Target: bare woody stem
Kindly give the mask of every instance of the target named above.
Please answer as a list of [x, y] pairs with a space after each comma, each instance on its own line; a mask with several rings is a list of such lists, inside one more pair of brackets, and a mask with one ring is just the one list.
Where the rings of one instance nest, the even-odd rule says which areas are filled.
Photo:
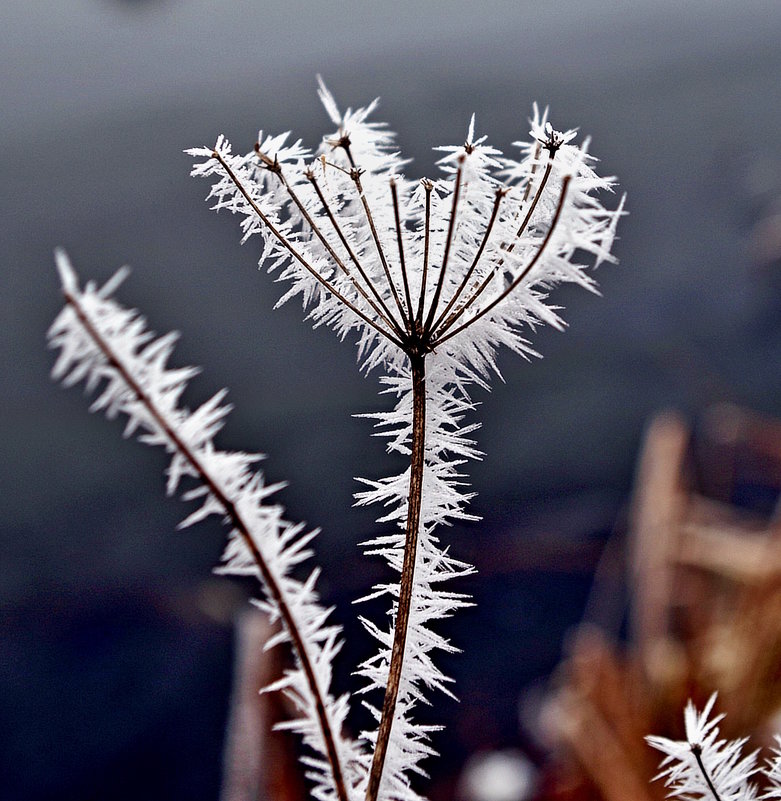
[[401, 347], [401, 341], [393, 334], [385, 330], [348, 300], [303, 257], [263, 212], [220, 153], [214, 149], [211, 156], [219, 162], [226, 174], [234, 184], [258, 217], [282, 246], [298, 262], [325, 288], [361, 319], [380, 334]]
[[114, 353], [110, 346], [91, 321], [75, 296], [67, 290], [63, 293], [67, 303], [71, 306], [84, 329], [109, 363], [120, 375], [131, 391], [143, 405], [168, 439], [174, 449], [188, 462], [213, 497], [222, 507], [233, 528], [238, 532], [254, 561], [266, 590], [276, 605], [295, 652], [313, 698], [318, 722], [325, 746], [334, 784], [339, 801], [349, 801], [342, 768], [331, 725], [312, 663], [307, 652], [304, 641], [277, 582], [252, 537], [250, 528], [239, 512], [235, 504], [211, 476], [197, 455], [158, 409], [149, 395]]
[[426, 389], [425, 376], [425, 355], [410, 354], [413, 400], [412, 438], [410, 476], [405, 545], [390, 665], [375, 749], [366, 792], [366, 801], [376, 801], [380, 786], [392, 728], [402, 673], [412, 597], [420, 521], [425, 448]]

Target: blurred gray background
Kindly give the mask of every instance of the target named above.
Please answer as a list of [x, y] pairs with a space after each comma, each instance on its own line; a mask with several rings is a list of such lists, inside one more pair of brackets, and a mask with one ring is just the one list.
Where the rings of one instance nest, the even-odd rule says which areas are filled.
[[51, 250], [64, 245], [82, 277], [103, 280], [126, 262], [134, 271], [118, 297], [144, 311], [156, 331], [181, 330], [176, 362], [204, 365], [190, 403], [226, 385], [235, 407], [221, 444], [266, 452], [268, 478], [291, 482], [281, 496], [291, 516], [324, 528], [317, 547], [327, 570], [320, 587], [348, 628], [340, 685], [369, 646], [349, 602], [383, 574], [380, 565], [363, 565], [355, 545], [376, 530], [371, 512], [350, 509], [355, 475], [378, 477], [396, 468], [357, 413], [385, 408], [374, 377], [359, 376], [352, 346], [310, 328], [295, 305], [271, 312], [280, 290], [257, 267], [256, 242], [241, 248], [235, 219], [210, 213], [183, 150], [226, 134], [242, 152], [252, 146], [259, 130], [292, 131], [314, 147], [330, 124], [316, 97], [315, 73], [321, 73], [343, 107], [383, 98], [377, 119], [388, 120], [415, 175], [434, 173], [433, 145], [461, 143], [473, 111], [480, 131], [499, 149], [526, 135], [532, 101], [551, 105], [553, 125], [589, 133], [603, 173], [617, 175], [629, 201], [615, 249], [621, 265], [600, 268], [601, 299], [573, 289], [557, 293], [570, 326], [566, 334], [541, 329], [533, 338], [544, 359], [530, 364], [505, 354], [500, 363], [505, 381], [476, 396], [484, 461], [469, 467], [481, 524], [446, 531], [455, 554], [476, 562], [481, 573], [465, 584], [479, 605], [446, 631], [466, 654], [448, 661], [461, 704], [439, 699], [431, 719], [449, 724], [434, 740], [444, 759], [431, 763], [433, 797], [450, 798], [455, 775], [470, 750], [520, 744], [534, 756], [534, 738], [519, 729], [517, 700], [553, 669], [568, 628], [581, 617], [600, 546], [622, 524], [638, 445], [649, 414], [672, 405], [696, 420], [711, 403], [728, 400], [777, 417], [781, 412], [781, 11], [778, 0], [618, 2], [607, 0], [341, 3], [180, 0], [4, 0], [0, 12], [0, 206], [2, 412], [0, 623], [0, 784], [7, 799], [216, 799], [231, 663], [231, 620], [250, 590], [210, 576], [224, 537], [216, 524], [178, 534], [183, 504], [163, 498], [162, 455], [121, 439], [118, 425], [89, 417], [82, 394], [51, 385], [44, 332], [61, 305]]

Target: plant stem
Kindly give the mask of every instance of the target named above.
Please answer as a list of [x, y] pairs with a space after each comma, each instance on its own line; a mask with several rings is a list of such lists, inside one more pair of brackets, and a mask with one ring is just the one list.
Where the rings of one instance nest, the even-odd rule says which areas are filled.
[[[456, 317], [452, 317], [437, 334], [431, 345], [431, 349], [455, 336], [491, 311], [510, 294], [524, 280], [540, 259], [545, 251], [555, 231], [563, 209], [569, 183], [571, 179], [568, 175], [563, 179], [559, 201], [548, 230], [543, 240], [534, 256], [521, 272], [502, 293], [472, 317], [455, 329], [448, 333], [444, 333], [455, 321]], [[467, 306], [463, 305], [457, 314], [461, 315]], [[473, 295], [469, 302], [471, 304], [478, 295]], [[488, 278], [481, 287], [480, 292], [487, 284]], [[489, 278], [497, 273], [492, 273]]]
[[258, 217], [273, 235], [284, 249], [310, 273], [314, 278], [349, 309], [380, 334], [401, 347], [401, 342], [391, 333], [385, 330], [347, 299], [304, 258], [293, 246], [290, 241], [271, 221], [263, 212], [248, 190], [246, 189], [228, 163], [218, 151], [214, 150], [211, 156], [219, 162], [228, 177], [237, 188]]
[[410, 357], [413, 398], [412, 444], [405, 545], [389, 673], [374, 753], [366, 793], [366, 801], [376, 801], [382, 777], [395, 711], [403, 667], [413, 588], [420, 519], [425, 448], [426, 390], [425, 379], [425, 356], [411, 352]]
[[702, 757], [702, 746], [699, 744], [691, 744], [690, 747], [696, 761], [709, 789], [714, 797], [715, 801], [721, 801], [721, 798], [708, 772], [705, 767]]
[[333, 732], [313, 665], [293, 614], [284, 597], [278, 583], [253, 538], [249, 524], [243, 519], [236, 505], [207, 470], [197, 455], [186, 443], [180, 434], [159, 409], [135, 377], [118, 358], [109, 344], [94, 325], [76, 296], [66, 290], [64, 295], [84, 329], [108, 362], [120, 375], [125, 383], [164, 433], [175, 450], [185, 458], [212, 495], [223, 508], [230, 523], [242, 538], [254, 561], [268, 593], [273, 599], [289, 636], [314, 701], [318, 721], [325, 746], [335, 788], [339, 801], [348, 801], [348, 794]]

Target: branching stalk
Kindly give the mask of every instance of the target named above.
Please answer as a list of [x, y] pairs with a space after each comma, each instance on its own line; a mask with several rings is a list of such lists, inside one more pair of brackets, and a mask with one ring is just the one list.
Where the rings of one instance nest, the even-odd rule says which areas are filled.
[[400, 338], [403, 334], [403, 329], [393, 315], [375, 286], [375, 282], [370, 280], [351, 246], [321, 189], [314, 174], [310, 172], [307, 177], [312, 184], [324, 210], [336, 233], [346, 250], [350, 258], [355, 265], [359, 273], [370, 289], [375, 298], [383, 310], [384, 314], [391, 322], [394, 330]]
[[[503, 292], [471, 318], [456, 328], [448, 333], [444, 333], [455, 320], [451, 317], [451, 322], [444, 325], [443, 332], [438, 335], [431, 344], [431, 349], [448, 340], [462, 331], [491, 311], [510, 294], [516, 289], [536, 265], [544, 253], [557, 227], [565, 201], [570, 177], [563, 178], [560, 198], [549, 228], [543, 241], [528, 264]], [[467, 307], [466, 304], [458, 313], [462, 313]]]
[[115, 369], [132, 392], [143, 405], [166, 436], [174, 449], [187, 461], [211, 494], [222, 507], [233, 528], [237, 531], [252, 557], [257, 567], [267, 591], [274, 601], [290, 638], [315, 703], [317, 719], [324, 742], [334, 784], [339, 801], [349, 801], [344, 775], [331, 726], [315, 672], [294, 617], [272, 573], [253, 539], [249, 526], [243, 518], [233, 501], [229, 498], [182, 437], [155, 405], [152, 399], [114, 353], [109, 344], [92, 323], [76, 296], [66, 289], [64, 293], [65, 300], [73, 310], [84, 329], [106, 359], [110, 366]]
[[389, 291], [393, 297], [403, 321], [405, 328], [409, 331], [411, 330], [410, 321], [407, 316], [393, 281], [383, 247], [377, 231], [372, 213], [363, 189], [362, 183], [360, 179], [360, 170], [354, 168], [351, 172], [351, 176], [363, 207], [380, 260], [388, 283]]
[[212, 155], [221, 165], [230, 179], [234, 184], [259, 218], [272, 234], [291, 255], [297, 261], [325, 288], [361, 319], [383, 336], [401, 347], [401, 343], [397, 337], [380, 326], [348, 300], [303, 257], [263, 212], [219, 152], [215, 150]]
[[390, 665], [375, 749], [366, 792], [366, 801], [376, 801], [380, 786], [392, 728], [403, 667], [413, 588], [420, 520], [425, 449], [426, 390], [425, 373], [425, 355], [410, 354], [412, 380], [413, 404], [412, 437], [409, 494], [407, 513], [405, 545]]

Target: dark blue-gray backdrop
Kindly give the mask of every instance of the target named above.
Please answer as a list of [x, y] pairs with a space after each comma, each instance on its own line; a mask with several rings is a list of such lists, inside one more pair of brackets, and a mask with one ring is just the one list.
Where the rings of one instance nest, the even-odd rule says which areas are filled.
[[[256, 244], [239, 247], [235, 220], [207, 211], [204, 184], [189, 179], [185, 147], [211, 143], [220, 131], [248, 150], [259, 129], [292, 130], [314, 146], [329, 123], [315, 96], [315, 73], [322, 73], [342, 105], [365, 104], [375, 96], [417, 175], [434, 171], [431, 146], [461, 142], [471, 114], [499, 148], [525, 135], [532, 100], [551, 105], [554, 124], [590, 133], [604, 172], [619, 175], [630, 209], [615, 249], [622, 263], [600, 269], [601, 299], [575, 290], [558, 293], [571, 327], [565, 335], [541, 330], [533, 339], [545, 358], [532, 364], [505, 355], [501, 362], [505, 383], [478, 395], [484, 462], [469, 466], [482, 524], [448, 531], [454, 553], [476, 561], [481, 573], [465, 584], [479, 605], [446, 630], [466, 654], [448, 661], [462, 703], [440, 699], [431, 719], [449, 722], [435, 742], [446, 758], [429, 766], [443, 798], [467, 751], [519, 743], [534, 751], [533, 738], [519, 733], [518, 702], [556, 664], [567, 628], [581, 618], [599, 545], [621, 521], [644, 423], [655, 410], [672, 404], [695, 417], [713, 401], [728, 400], [781, 415], [781, 6], [774, 0], [655, 2], [485, 0], [370, 2], [155, 0], [4, 0], [0, 13], [0, 282], [1, 375], [0, 794], [7, 799], [215, 799], [232, 655], [230, 620], [248, 590], [209, 576], [224, 535], [215, 525], [177, 534], [183, 504], [162, 498], [162, 456], [120, 439], [118, 425], [88, 416], [82, 394], [51, 386], [43, 333], [60, 305], [51, 249], [65, 245], [82, 276], [104, 279], [125, 262], [135, 270], [119, 297], [144, 309], [157, 331], [182, 330], [177, 362], [205, 365], [191, 402], [227, 385], [236, 407], [221, 442], [268, 453], [267, 475], [291, 482], [281, 496], [294, 518], [322, 526], [323, 591], [346, 623], [355, 613], [348, 603], [383, 572], [358, 560], [356, 544], [375, 530], [371, 514], [350, 509], [355, 475], [380, 476], [392, 469], [367, 423], [350, 415], [384, 407], [374, 378], [360, 378], [351, 345], [307, 326], [295, 306], [271, 312], [279, 291], [256, 267]], [[362, 632], [350, 623], [340, 683], [368, 646]], [[609, 612], [620, 621], [621, 600]]]

